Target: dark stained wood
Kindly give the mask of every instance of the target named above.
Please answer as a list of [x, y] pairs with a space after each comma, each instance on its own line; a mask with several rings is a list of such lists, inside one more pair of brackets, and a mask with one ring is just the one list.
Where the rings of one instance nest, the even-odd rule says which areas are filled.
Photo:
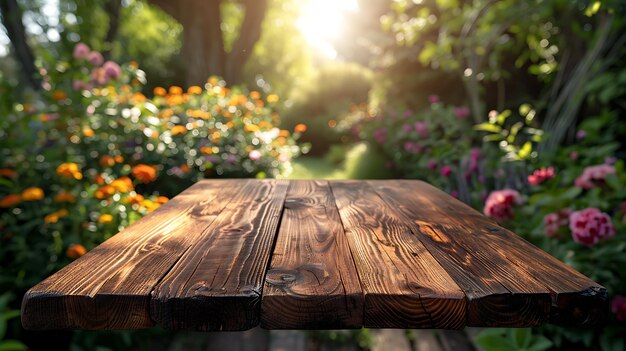
[[505, 258], [492, 254], [491, 248], [483, 244], [472, 235], [471, 228], [466, 226], [464, 213], [440, 214], [437, 208], [447, 206], [447, 202], [436, 203], [424, 196], [421, 190], [423, 182], [411, 181], [392, 183], [381, 181], [371, 183], [379, 195], [388, 203], [394, 207], [399, 215], [404, 216], [404, 222], [413, 228], [417, 236], [462, 289], [468, 298], [467, 326], [497, 326], [516, 325], [529, 326], [539, 324], [547, 318], [550, 301], [549, 291], [535, 281], [522, 270], [511, 270]]
[[387, 204], [365, 183], [356, 181], [336, 181], [331, 184], [360, 278], [365, 296], [364, 327], [412, 328], [462, 328], [465, 324], [466, 299], [459, 287], [406, 225], [394, 214], [395, 209]]
[[[469, 297], [468, 326], [528, 326], [540, 324], [548, 320], [559, 322], [555, 315], [572, 314], [578, 316], [574, 324], [595, 324], [606, 317], [606, 290], [599, 285], [515, 235], [505, 230], [475, 210], [424, 182], [423, 181], [371, 181], [376, 190], [388, 203], [396, 205], [399, 211], [420, 234], [420, 238], [433, 253], [440, 252], [434, 255], [463, 289]], [[488, 285], [500, 284], [511, 293], [495, 294], [485, 291], [477, 291], [469, 285], [476, 283]], [[576, 311], [570, 304], [572, 300], [591, 304], [581, 304]], [[562, 272], [573, 272], [565, 276]]]
[[262, 285], [277, 230], [289, 181], [264, 180], [247, 183], [210, 225], [202, 233], [202, 240], [197, 241], [157, 286], [152, 295], [151, 311], [153, 320], [166, 328], [206, 331], [227, 330], [246, 330], [259, 324]]
[[547, 322], [561, 325], [582, 326], [603, 324], [609, 314], [606, 289], [464, 204], [426, 183], [412, 180], [362, 181], [229, 180], [202, 180], [139, 221], [26, 292], [22, 305], [22, 324], [27, 329], [142, 329], [158, 324], [170, 329], [203, 330], [244, 330], [260, 324], [270, 329], [291, 328], [303, 329], [376, 327], [456, 329], [469, 326], [525, 327]]
[[437, 211], [441, 214], [432, 219], [437, 222], [448, 213], [457, 214], [452, 217], [462, 218], [472, 229], [472, 235], [482, 241], [501, 256], [506, 257], [509, 264], [524, 270], [536, 280], [550, 291], [552, 299], [549, 321], [554, 324], [566, 326], [572, 326], [595, 325], [606, 319], [608, 310], [608, 299], [606, 289], [562, 262], [541, 250], [514, 233], [500, 226], [493, 220], [485, 216], [461, 201], [453, 200], [449, 195], [434, 187], [425, 183], [420, 183], [419, 192], [424, 197], [439, 205]]
[[261, 327], [271, 329], [324, 329], [361, 328], [363, 320], [363, 297], [358, 276], [333, 197], [332, 193], [327, 181], [300, 181], [291, 181], [286, 200], [280, 228], [271, 260], [271, 265], [266, 277], [262, 300], [261, 319]]
[[22, 324], [27, 329], [135, 329], [154, 326], [149, 313], [150, 293], [156, 284], [215, 218], [240, 189], [228, 181], [201, 181], [88, 253], [29, 290], [24, 297], [22, 308]]

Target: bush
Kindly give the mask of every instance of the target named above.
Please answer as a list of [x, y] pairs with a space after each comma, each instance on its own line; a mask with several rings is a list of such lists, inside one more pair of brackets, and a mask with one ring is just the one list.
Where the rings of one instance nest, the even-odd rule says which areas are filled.
[[1, 84], [0, 110], [6, 117], [0, 120], [0, 229], [2, 233], [0, 249], [0, 291], [14, 291], [18, 297], [28, 288], [159, 206], [197, 180], [206, 177], [274, 177], [290, 172], [290, 160], [301, 151], [295, 140], [299, 135], [278, 128], [279, 117], [274, 108], [279, 97], [235, 87], [229, 88], [223, 80], [212, 76], [204, 87], [192, 86], [185, 92], [180, 87], [156, 88], [154, 98], [150, 99], [138, 92], [145, 81], [144, 73], [133, 63], [121, 65], [111, 61], [103, 63], [99, 53], [79, 43], [72, 59], [43, 69], [43, 92], [20, 103], [9, 101], [12, 92], [9, 85]]

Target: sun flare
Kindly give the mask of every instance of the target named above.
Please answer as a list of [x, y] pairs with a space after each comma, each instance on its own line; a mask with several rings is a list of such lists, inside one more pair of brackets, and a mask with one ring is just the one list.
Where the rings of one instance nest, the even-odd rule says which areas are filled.
[[358, 4], [356, 0], [309, 0], [303, 3], [297, 25], [300, 30], [309, 44], [316, 49], [321, 51], [327, 57], [333, 59], [337, 57], [337, 52], [333, 46], [332, 41], [340, 37], [345, 29], [345, 21], [344, 17], [346, 13], [358, 11]]

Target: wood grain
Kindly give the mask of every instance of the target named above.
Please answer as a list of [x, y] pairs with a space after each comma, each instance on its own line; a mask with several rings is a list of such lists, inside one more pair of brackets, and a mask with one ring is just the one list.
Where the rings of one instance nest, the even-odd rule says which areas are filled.
[[608, 302], [606, 289], [468, 206], [424, 182], [407, 180], [361, 181], [229, 180], [203, 180], [28, 291], [22, 302], [22, 324], [27, 329], [126, 329], [149, 328], [156, 323], [170, 329], [207, 330], [244, 330], [262, 323], [265, 328], [352, 328], [365, 327], [416, 328], [460, 328], [470, 326], [525, 327], [547, 322], [570, 326], [599, 325], [608, 319]]
[[[500, 226], [493, 220], [478, 212], [469, 206], [459, 201], [452, 201], [449, 195], [430, 185], [422, 183], [419, 189], [420, 193], [433, 202], [439, 204], [437, 211], [455, 214], [471, 227], [473, 235], [490, 247], [492, 251], [507, 259], [509, 265], [524, 270], [538, 282], [549, 290], [552, 300], [549, 321], [554, 324], [568, 326], [598, 325], [605, 321], [609, 310], [607, 292], [605, 288], [525, 240], [516, 234]], [[437, 221], [439, 217], [434, 217], [433, 221]], [[445, 206], [439, 205], [446, 202]]]
[[248, 182], [210, 225], [202, 233], [202, 240], [197, 241], [162, 280], [153, 292], [151, 306], [152, 318], [159, 324], [169, 329], [179, 329], [205, 331], [226, 330], [246, 330], [259, 324], [262, 285], [277, 230], [289, 181], [270, 180]]
[[422, 181], [373, 181], [369, 182], [383, 199], [395, 208], [407, 224], [413, 228], [417, 236], [462, 289], [468, 297], [467, 326], [532, 326], [541, 324], [548, 319], [551, 301], [550, 291], [522, 267], [511, 264], [505, 253], [495, 250], [477, 235], [472, 218], [477, 212], [469, 207], [459, 206], [456, 199], [442, 192], [442, 196], [435, 196], [431, 193], [440, 191]]
[[29, 290], [24, 297], [22, 307], [22, 324], [27, 329], [131, 329], [146, 328], [154, 325], [149, 313], [150, 293], [156, 284], [194, 242], [200, 238], [196, 235], [210, 224], [239, 190], [227, 181], [201, 181], [88, 253]]
[[462, 328], [465, 324], [466, 299], [460, 288], [411, 231], [395, 214], [395, 209], [386, 204], [366, 183], [355, 181], [333, 181], [331, 185], [362, 284], [365, 299], [364, 326], [369, 327], [402, 328]]
[[291, 181], [285, 204], [284, 211], [269, 270], [266, 275], [261, 308], [261, 327], [269, 329], [324, 329], [361, 328], [363, 319], [363, 298], [359, 279], [331, 191], [327, 181], [301, 181]]

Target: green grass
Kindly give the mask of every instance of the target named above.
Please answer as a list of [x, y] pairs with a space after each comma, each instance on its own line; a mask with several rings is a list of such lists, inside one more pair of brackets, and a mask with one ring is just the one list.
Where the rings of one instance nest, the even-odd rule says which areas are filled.
[[[304, 156], [297, 158], [293, 163], [293, 172], [286, 178], [291, 179], [382, 179], [392, 177], [392, 175], [385, 167], [385, 159], [380, 155], [371, 150], [369, 146], [363, 143], [358, 143], [346, 150], [343, 162], [331, 162], [328, 157], [323, 158]], [[337, 158], [335, 154], [333, 158]]]

